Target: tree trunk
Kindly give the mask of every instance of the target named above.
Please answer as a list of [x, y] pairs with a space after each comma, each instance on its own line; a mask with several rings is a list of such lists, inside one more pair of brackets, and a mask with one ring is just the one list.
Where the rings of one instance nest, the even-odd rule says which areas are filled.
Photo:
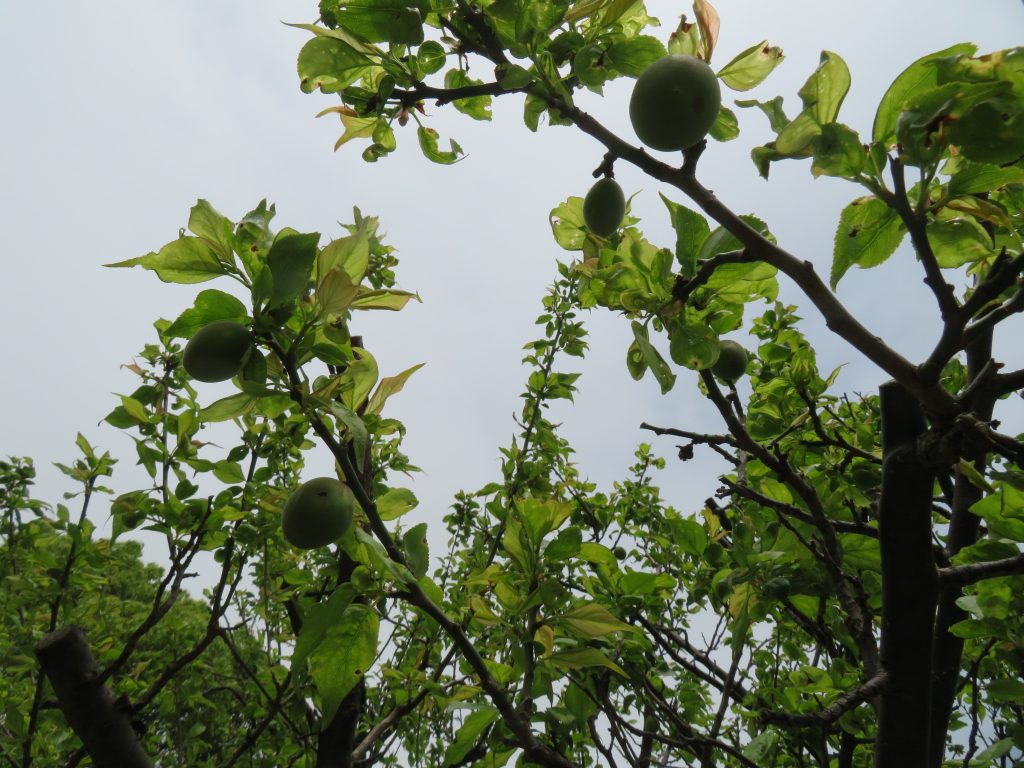
[[881, 496], [879, 507], [879, 530], [883, 591], [881, 640], [881, 665], [890, 679], [880, 699], [875, 759], [876, 768], [904, 768], [925, 765], [929, 748], [933, 626], [937, 600], [938, 577], [932, 549], [931, 501], [935, 474], [917, 456], [916, 439], [926, 431], [925, 419], [915, 398], [897, 382], [888, 382], [880, 388], [882, 424], [883, 464]]
[[140, 746], [125, 707], [120, 706], [107, 686], [95, 684], [100, 672], [82, 630], [69, 625], [46, 635], [36, 644], [35, 653], [56, 694], [59, 704], [69, 724], [98, 768], [151, 768], [151, 762]]

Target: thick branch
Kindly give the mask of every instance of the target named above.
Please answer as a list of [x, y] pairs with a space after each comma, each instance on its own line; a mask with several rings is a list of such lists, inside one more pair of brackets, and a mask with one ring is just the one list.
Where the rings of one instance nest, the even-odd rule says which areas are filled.
[[100, 671], [81, 629], [69, 626], [46, 635], [36, 644], [35, 653], [54, 690], [65, 717], [98, 768], [150, 768], [152, 764], [140, 745], [131, 724], [127, 708], [116, 701], [110, 690], [96, 681]]
[[847, 712], [851, 711], [864, 702], [880, 694], [888, 682], [887, 673], [881, 672], [857, 688], [841, 695], [830, 705], [814, 713], [802, 714], [775, 712], [765, 712], [758, 716], [761, 723], [793, 727], [805, 727], [820, 728], [834, 723]]
[[950, 567], [939, 569], [938, 574], [943, 586], [956, 586], [960, 587], [976, 583], [983, 580], [1005, 576], [1024, 574], [1024, 553], [1017, 556], [998, 560]]

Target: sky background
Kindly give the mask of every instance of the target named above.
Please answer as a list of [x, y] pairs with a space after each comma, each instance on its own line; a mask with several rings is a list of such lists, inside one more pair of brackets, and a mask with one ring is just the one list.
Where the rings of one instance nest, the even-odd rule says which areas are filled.
[[[331, 152], [341, 127], [333, 117], [313, 118], [337, 98], [299, 92], [294, 60], [309, 34], [280, 23], [314, 21], [315, 1], [101, 0], [87, 4], [0, 3], [0, 73], [4, 95], [0, 132], [0, 224], [4, 233], [0, 312], [4, 351], [0, 380], [0, 455], [32, 456], [39, 469], [38, 497], [54, 502], [68, 486], [50, 463], [74, 459], [76, 432], [124, 459], [112, 481], [118, 493], [147, 485], [127, 434], [98, 423], [137, 382], [122, 366], [154, 336], [152, 320], [176, 317], [202, 288], [227, 285], [167, 286], [149, 272], [100, 267], [157, 249], [177, 235], [196, 199], [203, 198], [236, 220], [264, 197], [277, 204], [276, 224], [338, 237], [354, 206], [380, 218], [389, 243], [399, 249], [399, 284], [424, 298], [400, 313], [367, 313], [355, 325], [386, 375], [427, 362], [385, 411], [408, 426], [407, 453], [425, 471], [411, 483], [422, 501], [416, 519], [438, 522], [458, 489], [472, 490], [500, 476], [499, 447], [508, 443], [527, 371], [520, 364], [523, 344], [539, 335], [533, 322], [558, 260], [569, 257], [551, 238], [547, 213], [567, 196], [586, 194], [603, 148], [575, 129], [544, 127], [535, 135], [523, 127], [519, 95], [498, 99], [491, 123], [477, 123], [453, 110], [428, 106], [426, 124], [460, 143], [469, 156], [451, 168], [430, 164], [417, 149], [413, 124], [398, 132], [399, 151], [373, 166], [363, 162], [356, 142]], [[892, 79], [913, 59], [957, 42], [973, 41], [985, 52], [1022, 43], [1024, 8], [1017, 0], [862, 2], [718, 0], [722, 32], [712, 64], [717, 70], [744, 48], [764, 39], [783, 48], [787, 58], [765, 83], [745, 95], [725, 91], [725, 99], [783, 96], [791, 118], [799, 110], [797, 92], [826, 48], [843, 56], [854, 78], [839, 119], [867, 136], [878, 100]], [[586, 362], [567, 360], [560, 369], [583, 372], [575, 405], [554, 410], [586, 476], [606, 489], [626, 472], [637, 443], [651, 439], [639, 422], [710, 431], [722, 429], [694, 388], [695, 374], [681, 369], [676, 389], [664, 397], [651, 377], [633, 383], [623, 363], [630, 338], [629, 323], [602, 310], [586, 318], [591, 350]], [[781, 244], [827, 276], [838, 212], [863, 191], [841, 180], [811, 178], [807, 160], [775, 164], [768, 183], [756, 175], [749, 149], [773, 138], [761, 112], [739, 109], [741, 136], [728, 144], [712, 143], [700, 162], [699, 177], [735, 210], [764, 218]], [[910, 252], [904, 249], [880, 269], [849, 272], [837, 291], [856, 314], [902, 353], [918, 361], [936, 340], [936, 310]], [[825, 329], [813, 308], [783, 281], [782, 299], [799, 305], [823, 371], [845, 364], [838, 386], [848, 391], [871, 392], [886, 378]], [[670, 464], [657, 480], [671, 504], [694, 513], [715, 487], [716, 461], [698, 454], [698, 461]], [[620, 162], [615, 170], [650, 240], [670, 248], [675, 240], [655, 182]], [[605, 88], [605, 99], [581, 93], [577, 103], [622, 136], [634, 141], [626, 112], [632, 80], [623, 79]], [[654, 0], [647, 7], [663, 24], [651, 33], [665, 40], [688, 5]], [[1007, 362], [1022, 364], [1019, 315], [1000, 334]], [[310, 459], [309, 477], [330, 471], [325, 450]], [[653, 441], [660, 454], [674, 456], [672, 440]], [[211, 402], [227, 390], [209, 385], [200, 391]], [[488, 70], [478, 63], [469, 74], [487, 79]], [[681, 203], [681, 192], [661, 190]], [[105, 506], [92, 517], [102, 525]]]

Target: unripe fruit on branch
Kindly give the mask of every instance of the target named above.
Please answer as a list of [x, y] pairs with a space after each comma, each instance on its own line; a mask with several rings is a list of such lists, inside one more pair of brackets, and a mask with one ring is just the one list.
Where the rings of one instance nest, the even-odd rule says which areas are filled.
[[329, 545], [344, 533], [351, 524], [357, 503], [354, 494], [347, 484], [330, 477], [321, 477], [306, 482], [292, 493], [285, 504], [282, 517], [282, 528], [285, 539], [294, 546], [301, 549], [313, 549]]
[[583, 209], [584, 220], [587, 226], [593, 233], [606, 237], [617, 231], [623, 220], [625, 213], [626, 203], [623, 191], [618, 183], [612, 178], [606, 177], [597, 181], [588, 192], [584, 200]]
[[193, 379], [204, 382], [218, 382], [228, 380], [237, 374], [249, 355], [253, 347], [253, 336], [246, 327], [236, 322], [224, 320], [211, 323], [198, 330], [188, 342], [183, 353], [183, 365], [186, 371]]
[[736, 381], [745, 374], [748, 362], [748, 353], [740, 344], [731, 340], [720, 341], [720, 350], [718, 359], [711, 368], [712, 372], [720, 378], [731, 383]]
[[717, 76], [705, 62], [689, 55], [671, 54], [655, 61], [642, 72], [634, 87], [629, 107], [630, 118], [635, 132], [644, 144], [656, 150], [673, 151], [686, 149], [698, 143], [707, 135], [715, 121], [721, 105], [721, 92]]

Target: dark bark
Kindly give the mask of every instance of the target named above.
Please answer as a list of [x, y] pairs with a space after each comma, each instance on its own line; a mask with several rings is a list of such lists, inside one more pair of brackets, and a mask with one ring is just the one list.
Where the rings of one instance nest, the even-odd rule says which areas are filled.
[[[931, 768], [940, 768], [943, 759], [946, 735], [958, 685], [964, 641], [949, 632], [951, 626], [967, 618], [967, 613], [955, 603], [962, 594], [962, 583], [942, 585], [939, 596], [934, 636], [933, 655], [934, 666], [931, 705], [931, 738], [927, 765]], [[948, 559], [977, 540], [981, 521], [969, 508], [982, 497], [982, 491], [957, 469], [945, 553]], [[975, 381], [991, 358], [991, 331], [967, 348], [969, 381]], [[984, 449], [973, 449], [962, 458], [974, 464], [980, 473], [984, 471], [985, 455]], [[983, 422], [991, 419], [995, 401], [988, 397], [985, 402], [976, 404], [976, 414]]]
[[127, 706], [122, 706], [107, 687], [98, 681], [99, 669], [88, 645], [83, 631], [79, 627], [69, 626], [47, 634], [36, 644], [35, 653], [55, 692], [59, 705], [71, 727], [82, 742], [97, 768], [150, 768], [152, 764], [140, 745], [131, 723]]
[[883, 589], [881, 644], [881, 666], [890, 679], [880, 698], [878, 732], [876, 744], [876, 768], [901, 768], [924, 765], [929, 750], [932, 640], [938, 585], [931, 540], [931, 506], [934, 472], [917, 456], [916, 441], [926, 430], [926, 422], [916, 398], [897, 382], [888, 382], [880, 388], [883, 454], [884, 458], [879, 515], [879, 526]]
[[316, 768], [352, 768], [356, 733], [362, 712], [364, 693], [364, 684], [361, 680], [342, 701], [331, 722], [323, 727], [318, 739]]

